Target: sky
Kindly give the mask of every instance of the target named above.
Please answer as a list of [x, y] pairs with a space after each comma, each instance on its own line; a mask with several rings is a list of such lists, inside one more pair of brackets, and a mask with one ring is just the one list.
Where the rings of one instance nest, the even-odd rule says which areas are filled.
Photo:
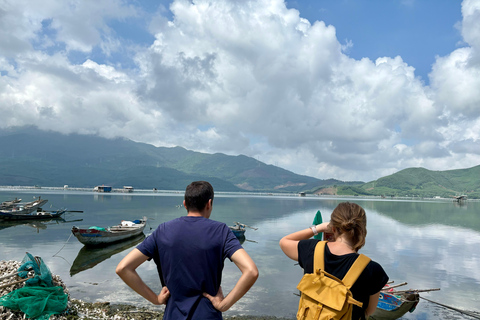
[[64, 1], [0, 0], [0, 129], [35, 124], [39, 129], [67, 133], [93, 134], [108, 138], [120, 137], [164, 147], [182, 146], [187, 149], [207, 153], [243, 154], [297, 173], [323, 179], [332, 178], [347, 181], [371, 181], [409, 167], [422, 167], [431, 170], [448, 170], [469, 168], [480, 164], [480, 0], [295, 0], [214, 0], [134, 1], [106, 0]]

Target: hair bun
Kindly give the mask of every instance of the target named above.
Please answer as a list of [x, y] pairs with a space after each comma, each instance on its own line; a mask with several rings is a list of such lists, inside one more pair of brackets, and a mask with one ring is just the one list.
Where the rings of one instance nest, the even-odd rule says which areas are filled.
[[357, 224], [355, 220], [349, 220], [344, 222], [342, 228], [343, 226], [343, 230], [348, 231], [349, 231], [356, 228]]

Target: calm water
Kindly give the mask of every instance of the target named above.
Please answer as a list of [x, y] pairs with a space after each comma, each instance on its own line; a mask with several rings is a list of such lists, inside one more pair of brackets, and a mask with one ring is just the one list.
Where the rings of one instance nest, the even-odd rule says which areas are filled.
[[[88, 227], [94, 225], [105, 227], [116, 224], [123, 220], [132, 220], [146, 216], [150, 219], [145, 232], [148, 236], [158, 224], [185, 214], [182, 204], [184, 192], [170, 193], [135, 192], [131, 194], [98, 194], [91, 192], [69, 191], [52, 191], [38, 189], [28, 191], [0, 190], [0, 202], [18, 197], [29, 202], [35, 195], [50, 200], [44, 208], [50, 211], [64, 206], [71, 210], [83, 210], [85, 213], [70, 213], [65, 216], [66, 222], [47, 222], [34, 224], [0, 225], [0, 260], [22, 260], [26, 252], [42, 257], [53, 273], [60, 275], [74, 298], [90, 301], [109, 301], [113, 303], [131, 303], [152, 307], [127, 287], [115, 274], [115, 267], [140, 239], [105, 250], [86, 250], [70, 233], [72, 225]], [[358, 203], [366, 209], [368, 218], [367, 244], [361, 251], [382, 265], [391, 279], [398, 283], [408, 281], [406, 288], [425, 289], [442, 288], [438, 291], [422, 294], [425, 298], [460, 309], [479, 311], [480, 299], [480, 203], [468, 201], [462, 206], [449, 201], [424, 201], [364, 200], [355, 198], [350, 200]], [[279, 248], [278, 241], [282, 236], [310, 225], [317, 210], [321, 210], [324, 220], [328, 220], [333, 207], [346, 199], [311, 197], [223, 195], [217, 193], [214, 203], [214, 210], [211, 218], [231, 225], [235, 220], [258, 228], [258, 230], [247, 229], [244, 247], [258, 265], [261, 276], [250, 292], [225, 314], [270, 315], [280, 317], [294, 317], [298, 300], [295, 288], [302, 275], [301, 268], [285, 257]], [[401, 319], [471, 319], [453, 311], [449, 311], [425, 300], [421, 300], [415, 311]], [[154, 262], [142, 265], [139, 272], [146, 282], [159, 292], [160, 286]], [[222, 284], [225, 293], [230, 291], [240, 274], [235, 265], [227, 260]]]

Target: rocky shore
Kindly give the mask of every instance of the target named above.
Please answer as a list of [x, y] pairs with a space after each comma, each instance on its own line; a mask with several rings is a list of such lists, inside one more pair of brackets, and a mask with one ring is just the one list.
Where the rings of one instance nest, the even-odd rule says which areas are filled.
[[[59, 276], [52, 274], [53, 282], [55, 286], [59, 286], [63, 288], [64, 293], [68, 295], [68, 299], [67, 308], [60, 314], [53, 315], [48, 319], [53, 320], [98, 319], [113, 320], [134, 319], [138, 320], [155, 319], [163, 319], [163, 312], [154, 310], [150, 310], [147, 308], [139, 308], [133, 305], [117, 304], [112, 304], [109, 302], [102, 302], [92, 303], [74, 299], [70, 295], [68, 289], [65, 284]], [[15, 275], [22, 264], [16, 261], [0, 261], [0, 298], [17, 289], [24, 287], [24, 282], [19, 282], [23, 279]], [[27, 319], [25, 314], [21, 311], [17, 311], [1, 306], [0, 307], [0, 320], [8, 320]], [[250, 319], [255, 320], [289, 320], [291, 319], [264, 316], [232, 316], [223, 318], [227, 319], [244, 320]]]

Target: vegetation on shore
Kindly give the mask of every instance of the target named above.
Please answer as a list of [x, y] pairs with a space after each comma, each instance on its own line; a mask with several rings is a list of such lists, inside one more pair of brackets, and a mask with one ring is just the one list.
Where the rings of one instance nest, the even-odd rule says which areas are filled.
[[[447, 198], [452, 198], [457, 196], [464, 195], [471, 199], [480, 199], [480, 165], [472, 168], [443, 171], [433, 171], [422, 168], [411, 168], [402, 170], [396, 173], [371, 182], [354, 185], [344, 186], [334, 186], [330, 191], [331, 194], [342, 195], [367, 196], [398, 197], [409, 197], [432, 198], [436, 197]], [[323, 187], [314, 191], [320, 195], [325, 192]]]

